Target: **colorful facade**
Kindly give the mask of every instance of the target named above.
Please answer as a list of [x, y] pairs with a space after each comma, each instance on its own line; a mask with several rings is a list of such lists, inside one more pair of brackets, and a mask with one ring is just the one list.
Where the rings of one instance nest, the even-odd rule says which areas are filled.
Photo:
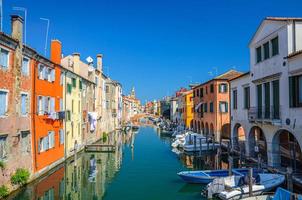
[[215, 140], [220, 141], [221, 137], [230, 138], [230, 117], [229, 106], [230, 102], [229, 87], [229, 80], [238, 76], [242, 73], [232, 70], [227, 72], [193, 88], [194, 108], [194, 116], [193, 127], [194, 131], [198, 132], [210, 137], [214, 137]]
[[193, 90], [191, 90], [184, 92], [182, 95], [182, 102], [183, 116], [182, 114], [184, 126], [188, 129], [192, 129], [193, 127], [193, 106], [194, 108], [193, 101]]

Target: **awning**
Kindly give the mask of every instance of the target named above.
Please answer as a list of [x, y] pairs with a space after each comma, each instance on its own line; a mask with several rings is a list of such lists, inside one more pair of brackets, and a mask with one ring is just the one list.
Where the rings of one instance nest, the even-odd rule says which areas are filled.
[[203, 103], [204, 102], [200, 102], [195, 108], [195, 109], [197, 112], [199, 108], [200, 108]]

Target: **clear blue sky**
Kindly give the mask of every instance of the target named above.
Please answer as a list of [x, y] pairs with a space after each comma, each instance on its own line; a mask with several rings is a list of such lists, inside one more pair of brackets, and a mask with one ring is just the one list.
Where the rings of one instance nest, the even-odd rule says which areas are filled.
[[105, 73], [122, 83], [126, 95], [134, 85], [138, 96], [143, 102], [171, 94], [181, 86], [186, 86], [191, 82], [202, 82], [212, 77], [207, 73], [217, 67], [219, 74], [231, 68], [243, 71], [247, 71], [249, 67], [249, 58], [248, 43], [262, 19], [267, 16], [302, 16], [302, 0], [296, 0], [168, 0], [3, 0], [4, 8], [4, 32], [10, 33], [10, 15], [17, 12], [12, 10], [12, 6], [22, 6], [28, 8], [27, 29], [27, 43], [43, 54], [46, 28], [46, 23], [38, 19], [42, 17], [49, 18], [51, 22], [50, 27], [50, 39], [56, 38], [62, 41], [64, 55], [79, 52], [83, 60], [89, 56], [95, 57], [98, 52], [104, 54]]

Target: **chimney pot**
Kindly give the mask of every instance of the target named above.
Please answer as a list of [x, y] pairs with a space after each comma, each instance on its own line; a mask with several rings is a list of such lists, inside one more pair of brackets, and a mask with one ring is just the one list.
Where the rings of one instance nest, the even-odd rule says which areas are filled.
[[13, 38], [17, 40], [21, 43], [22, 46], [23, 44], [23, 25], [24, 21], [23, 18], [17, 15], [11, 15], [11, 24], [12, 34], [11, 32], [12, 38]]
[[102, 64], [102, 59], [103, 55], [101, 54], [97, 54], [97, 68], [102, 74], [103, 62]]

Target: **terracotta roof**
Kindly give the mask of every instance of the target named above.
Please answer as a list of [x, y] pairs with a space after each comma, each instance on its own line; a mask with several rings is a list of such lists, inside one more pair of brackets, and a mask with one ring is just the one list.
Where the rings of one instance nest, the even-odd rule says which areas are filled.
[[229, 80], [237, 77], [243, 74], [241, 73], [243, 72], [239, 72], [235, 70], [230, 70], [225, 73], [214, 78], [215, 79], [222, 79]]
[[286, 57], [284, 58], [291, 58], [296, 56], [302, 54], [302, 50], [300, 50], [295, 52], [294, 52], [290, 54]]
[[281, 21], [288, 21], [293, 20], [298, 21], [302, 21], [302, 18], [300, 17], [266, 17], [265, 20]]
[[242, 74], [234, 78], [229, 80], [230, 81], [232, 81], [242, 77], [246, 76], [250, 74], [250, 71], [247, 72]]

